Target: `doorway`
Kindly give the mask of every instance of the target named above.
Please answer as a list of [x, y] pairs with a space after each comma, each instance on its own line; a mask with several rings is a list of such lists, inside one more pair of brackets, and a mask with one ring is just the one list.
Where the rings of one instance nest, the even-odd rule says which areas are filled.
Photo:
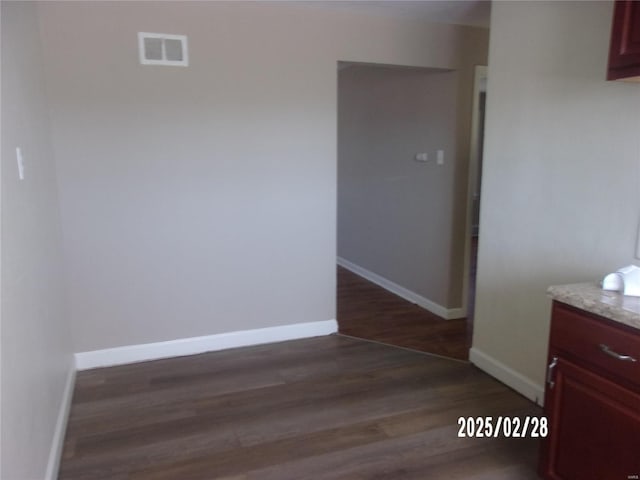
[[459, 123], [456, 117], [458, 96], [458, 73], [450, 70], [340, 63], [338, 71], [338, 323], [339, 333], [460, 359], [468, 358], [470, 335], [462, 309], [448, 309], [451, 236], [455, 181], [455, 163]]

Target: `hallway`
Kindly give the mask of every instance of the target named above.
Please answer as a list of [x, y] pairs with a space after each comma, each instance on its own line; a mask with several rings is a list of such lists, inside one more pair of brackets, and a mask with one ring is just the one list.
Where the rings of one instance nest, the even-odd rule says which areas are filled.
[[[338, 265], [337, 270], [337, 314], [339, 333], [350, 336], [467, 361], [472, 339], [473, 320], [472, 315], [464, 319], [446, 320], [398, 296]], [[472, 240], [468, 310], [473, 313], [477, 256], [477, 237]]]

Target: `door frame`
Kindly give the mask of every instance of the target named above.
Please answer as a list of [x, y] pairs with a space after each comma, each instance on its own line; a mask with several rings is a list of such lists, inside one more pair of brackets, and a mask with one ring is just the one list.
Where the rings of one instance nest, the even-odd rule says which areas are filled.
[[479, 164], [479, 157], [480, 151], [478, 143], [479, 137], [480, 118], [479, 114], [480, 100], [480, 93], [486, 91], [488, 76], [488, 67], [485, 65], [475, 65], [474, 70], [473, 97], [472, 106], [472, 115], [470, 140], [467, 194], [466, 223], [465, 230], [463, 283], [463, 308], [468, 317], [474, 313], [469, 311], [469, 298], [471, 258], [471, 240], [473, 233], [473, 215], [475, 187], [480, 173]]

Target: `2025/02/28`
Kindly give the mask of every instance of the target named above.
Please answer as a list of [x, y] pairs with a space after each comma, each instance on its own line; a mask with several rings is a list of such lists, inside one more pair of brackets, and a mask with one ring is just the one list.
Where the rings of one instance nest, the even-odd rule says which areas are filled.
[[459, 417], [457, 423], [459, 427], [458, 432], [458, 437], [491, 438], [496, 438], [500, 436], [507, 438], [522, 438], [526, 437], [539, 438], [548, 436], [548, 419], [545, 417], [538, 417], [526, 416], [522, 418], [518, 417], [505, 417], [501, 416], [495, 417], [488, 416], [486, 417]]

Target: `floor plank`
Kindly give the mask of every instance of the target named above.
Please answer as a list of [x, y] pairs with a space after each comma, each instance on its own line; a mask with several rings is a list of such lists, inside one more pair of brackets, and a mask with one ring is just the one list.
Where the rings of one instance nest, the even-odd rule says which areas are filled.
[[537, 440], [481, 439], [457, 438], [459, 416], [541, 415], [539, 408], [467, 363], [432, 356], [337, 335], [89, 371], [78, 373], [59, 476], [60, 480], [103, 479], [125, 480], [196, 479], [252, 480], [325, 479], [535, 478]]
[[339, 266], [337, 276], [337, 317], [340, 333], [351, 336], [463, 360], [467, 360], [471, 339], [470, 326], [466, 319], [446, 320], [426, 310]]
[[478, 240], [475, 236], [471, 241], [469, 284], [467, 301], [469, 315], [464, 319], [446, 320], [398, 296], [342, 267], [337, 266], [337, 317], [340, 333], [345, 335], [463, 360], [467, 360], [472, 341], [473, 325], [473, 314], [475, 303], [475, 286], [477, 259]]

